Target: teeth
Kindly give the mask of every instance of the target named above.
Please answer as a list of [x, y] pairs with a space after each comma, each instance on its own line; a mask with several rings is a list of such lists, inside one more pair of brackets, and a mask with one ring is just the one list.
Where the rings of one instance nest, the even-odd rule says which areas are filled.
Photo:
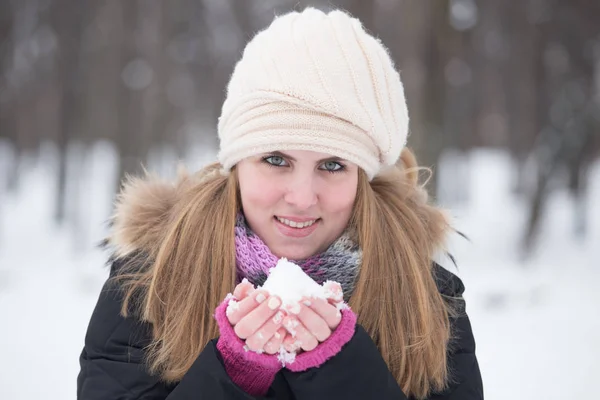
[[278, 221], [288, 226], [299, 229], [311, 226], [312, 225], [317, 221], [313, 220], [304, 222], [297, 222], [288, 220], [284, 218], [276, 217]]

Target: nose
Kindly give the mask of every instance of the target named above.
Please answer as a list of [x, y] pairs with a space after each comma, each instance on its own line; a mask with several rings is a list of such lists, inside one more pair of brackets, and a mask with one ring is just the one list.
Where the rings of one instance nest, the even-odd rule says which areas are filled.
[[316, 182], [312, 174], [304, 173], [298, 173], [290, 176], [286, 186], [286, 190], [284, 200], [289, 204], [300, 210], [306, 210], [317, 204], [318, 198]]

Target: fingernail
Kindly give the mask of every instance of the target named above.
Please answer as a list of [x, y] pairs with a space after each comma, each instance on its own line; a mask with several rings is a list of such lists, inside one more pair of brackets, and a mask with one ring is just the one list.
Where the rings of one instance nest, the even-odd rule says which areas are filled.
[[308, 300], [304, 300], [303, 303], [305, 306], [310, 307], [312, 303], [310, 303], [312, 302]]
[[268, 302], [268, 307], [272, 310], [274, 310], [278, 308], [281, 304], [281, 303], [277, 297], [271, 297]]
[[281, 334], [279, 332], [275, 332], [275, 333], [274, 335], [275, 339], [279, 339], [281, 338]]
[[259, 303], [261, 303], [265, 301], [266, 300], [266, 296], [262, 293], [259, 293], [256, 297], [256, 301]]

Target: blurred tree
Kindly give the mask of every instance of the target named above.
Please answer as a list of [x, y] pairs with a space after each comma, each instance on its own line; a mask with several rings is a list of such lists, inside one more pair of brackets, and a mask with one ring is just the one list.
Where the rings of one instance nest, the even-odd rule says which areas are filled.
[[585, 183], [586, 171], [596, 151], [597, 126], [594, 121], [599, 110], [595, 98], [598, 89], [593, 86], [596, 60], [590, 48], [600, 37], [600, 27], [597, 23], [600, 17], [600, 7], [597, 3], [586, 0], [558, 1], [550, 3], [534, 3], [533, 17], [537, 27], [536, 45], [537, 107], [537, 126], [540, 133], [536, 141], [535, 152], [537, 163], [537, 184], [531, 199], [529, 213], [523, 243], [523, 256], [530, 254], [539, 232], [544, 208], [552, 189], [551, 184], [560, 180], [560, 173], [566, 170], [570, 179], [567, 184], [577, 201], [575, 222], [576, 230], [583, 235], [586, 230]]
[[8, 104], [3, 104], [2, 108], [6, 107], [5, 116], [3, 125], [9, 130], [6, 134], [16, 146], [17, 155], [15, 160], [16, 164], [9, 180], [9, 187], [16, 189], [18, 181], [18, 173], [23, 159], [22, 155], [28, 150], [33, 150], [37, 148], [39, 143], [39, 133], [36, 125], [41, 123], [41, 118], [32, 118], [39, 110], [39, 105], [43, 99], [41, 87], [36, 84], [35, 75], [48, 76], [38, 71], [41, 52], [35, 52], [37, 41], [42, 38], [36, 34], [40, 13], [36, 0], [26, 0], [21, 2], [3, 2], [4, 10], [13, 18], [10, 28], [9, 44], [5, 48], [6, 56], [2, 61], [5, 67], [5, 76], [8, 90], [0, 96], [8, 99]]
[[146, 59], [140, 55], [137, 44], [139, 40], [143, 40], [140, 34], [140, 26], [143, 22], [143, 15], [140, 11], [140, 2], [136, 0], [117, 2], [119, 18], [115, 23], [114, 28], [119, 30], [121, 37], [119, 49], [120, 73], [115, 83], [117, 87], [117, 117], [118, 121], [116, 142], [119, 156], [118, 176], [122, 179], [127, 172], [138, 176], [143, 172], [142, 163], [147, 152], [147, 141], [142, 128], [142, 122], [145, 115], [142, 107], [144, 95], [154, 78], [154, 71]]
[[507, 91], [507, 109], [509, 136], [508, 147], [515, 163], [515, 170], [513, 186], [515, 193], [525, 195], [527, 187], [526, 164], [527, 159], [532, 149], [537, 132], [536, 115], [536, 85], [535, 56], [536, 52], [535, 43], [535, 27], [531, 20], [533, 18], [532, 1], [525, 2], [525, 13], [522, 7], [507, 6], [504, 20], [508, 44], [508, 60], [504, 77], [504, 86]]
[[425, 84], [423, 88], [423, 97], [420, 106], [423, 120], [419, 120], [415, 123], [417, 140], [413, 142], [417, 153], [422, 164], [433, 169], [434, 173], [428, 188], [432, 196], [436, 196], [439, 175], [436, 170], [442, 152], [448, 141], [445, 132], [445, 108], [447, 92], [447, 85], [444, 70], [449, 61], [448, 46], [457, 32], [449, 26], [449, 2], [442, 3], [422, 2], [424, 8], [426, 7], [427, 22], [425, 26], [429, 28], [422, 33], [425, 39], [421, 50], [425, 69]]
[[[1, 1], [0, 4], [0, 138], [6, 138], [11, 145], [16, 146], [17, 141], [16, 134], [17, 133], [15, 115], [15, 84], [13, 75], [13, 60], [14, 48], [13, 23], [15, 19], [14, 11], [11, 2], [7, 1]], [[18, 176], [18, 170], [16, 161], [6, 165], [6, 170], [2, 172], [7, 175], [5, 180], [8, 189], [14, 189], [16, 185]], [[5, 188], [0, 188], [1, 193]]]
[[51, 26], [56, 33], [58, 45], [54, 66], [56, 83], [57, 119], [55, 143], [58, 149], [59, 164], [54, 218], [57, 223], [64, 223], [67, 201], [67, 174], [68, 162], [67, 151], [70, 141], [79, 138], [83, 135], [83, 98], [84, 74], [81, 48], [84, 29], [87, 25], [89, 20], [89, 6], [84, 2], [72, 2], [68, 0], [55, 0], [51, 9], [50, 22]]

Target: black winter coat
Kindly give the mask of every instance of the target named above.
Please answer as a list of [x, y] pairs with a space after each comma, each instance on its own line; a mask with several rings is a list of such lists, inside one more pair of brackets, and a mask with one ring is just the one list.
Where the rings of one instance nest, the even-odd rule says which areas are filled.
[[[81, 368], [77, 382], [77, 399], [82, 400], [192, 400], [248, 400], [256, 398], [247, 394], [231, 381], [226, 372], [216, 345], [216, 339], [209, 343], [180, 382], [174, 385], [166, 385], [156, 377], [149, 375], [144, 366], [144, 348], [151, 342], [151, 330], [149, 325], [120, 315], [122, 297], [120, 290], [108, 282], [104, 287], [90, 321], [80, 361]], [[335, 356], [320, 367], [300, 373], [294, 373], [284, 369], [278, 373], [273, 384], [264, 399], [316, 400], [325, 399], [400, 399], [407, 399], [397, 384], [371, 338], [361, 326], [357, 326], [353, 339]], [[482, 381], [475, 353], [475, 344], [469, 320], [464, 311], [464, 300], [459, 300], [461, 304], [461, 317], [452, 320], [453, 333], [457, 338], [448, 356], [452, 382], [446, 392], [430, 395], [429, 400], [483, 400]], [[451, 273], [436, 265], [436, 278], [439, 290], [445, 295], [461, 298], [464, 288], [460, 279]], [[110, 272], [113, 277], [118, 266], [113, 264]]]

